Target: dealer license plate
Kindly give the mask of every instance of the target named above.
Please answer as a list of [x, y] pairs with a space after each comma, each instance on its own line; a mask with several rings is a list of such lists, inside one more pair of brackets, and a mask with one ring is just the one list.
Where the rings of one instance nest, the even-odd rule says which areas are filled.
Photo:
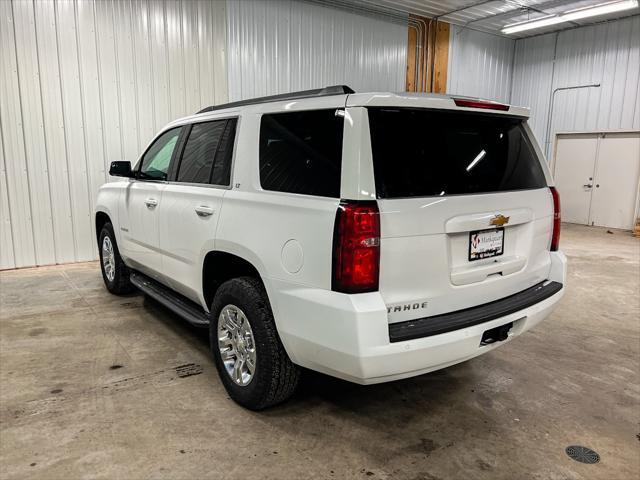
[[497, 256], [502, 255], [504, 247], [504, 228], [498, 228], [494, 229], [484, 230], [470, 232], [469, 239], [469, 261], [473, 261]]

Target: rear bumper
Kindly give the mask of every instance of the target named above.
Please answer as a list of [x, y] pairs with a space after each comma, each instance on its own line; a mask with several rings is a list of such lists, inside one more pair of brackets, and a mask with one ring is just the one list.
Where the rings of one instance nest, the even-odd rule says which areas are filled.
[[475, 307], [440, 315], [413, 320], [389, 324], [389, 336], [392, 343], [431, 336], [449, 332], [503, 318], [511, 314], [521, 312], [527, 308], [543, 301], [559, 292], [564, 287], [560, 282], [546, 281], [520, 292], [496, 301]]
[[[554, 252], [549, 279], [555, 286], [555, 292], [546, 289], [547, 295], [525, 307], [505, 312], [480, 323], [468, 324], [454, 330], [405, 340], [391, 341], [386, 306], [378, 293], [347, 295], [315, 289], [288, 288], [281, 284], [274, 289], [279, 292], [272, 300], [277, 326], [285, 348], [294, 362], [305, 367], [360, 384], [373, 384], [405, 378], [444, 368], [490, 351], [512, 340], [537, 324], [550, 314], [564, 294], [564, 283], [566, 272], [566, 261], [562, 252]], [[483, 332], [511, 322], [513, 325], [506, 340], [488, 345], [480, 345]]]

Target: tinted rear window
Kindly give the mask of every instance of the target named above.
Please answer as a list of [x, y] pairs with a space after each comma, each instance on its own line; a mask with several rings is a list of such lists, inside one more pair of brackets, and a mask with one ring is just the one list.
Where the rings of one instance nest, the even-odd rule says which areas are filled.
[[260, 181], [263, 189], [277, 191], [329, 197], [339, 197], [342, 155], [343, 117], [335, 115], [336, 109], [272, 114], [262, 115], [260, 134]]
[[221, 138], [224, 132], [226, 125], [226, 119], [217, 121], [194, 124], [191, 129], [184, 149], [177, 177], [177, 182], [194, 183], [209, 183], [215, 155]]
[[481, 193], [540, 188], [546, 186], [546, 179], [533, 149], [525, 134], [522, 119], [496, 115], [451, 111], [369, 108], [369, 116], [375, 179], [378, 198], [392, 198]]
[[221, 186], [229, 186], [236, 123], [237, 119], [233, 118], [194, 124], [191, 128], [182, 155], [176, 179], [177, 182], [211, 184]]
[[220, 185], [229, 186], [235, 136], [237, 119], [228, 119], [225, 131], [220, 141], [212, 174], [211, 184]]

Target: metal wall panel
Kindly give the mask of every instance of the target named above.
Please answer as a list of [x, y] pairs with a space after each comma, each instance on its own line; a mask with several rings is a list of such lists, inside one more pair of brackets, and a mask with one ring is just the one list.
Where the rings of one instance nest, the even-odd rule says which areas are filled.
[[545, 125], [545, 114], [552, 89], [551, 84], [551, 74], [553, 66], [553, 56], [555, 40], [555, 35], [544, 35], [516, 42], [516, 49], [511, 102], [515, 104], [528, 107], [531, 115], [529, 122], [539, 142], [543, 139]]
[[195, 112], [203, 106], [227, 101], [225, 53], [226, 3], [222, 1], [104, 0], [13, 0], [0, 2], [0, 142], [0, 268], [6, 268], [80, 261], [96, 258], [93, 210], [98, 187], [108, 179], [108, 162], [117, 159], [135, 160], [158, 129], [172, 119]]
[[[6, 181], [6, 191], [0, 198], [2, 205], [1, 211], [3, 216], [0, 250], [2, 261], [2, 268], [8, 268], [17, 265], [33, 265], [36, 261], [32, 218], [30, 189], [26, 161], [21, 102], [17, 62], [14, 18], [11, 4], [7, 2], [0, 2], [0, 60], [0, 121], [2, 142], [3, 170]], [[10, 235], [5, 234], [9, 231]]]
[[407, 26], [406, 21], [399, 23], [390, 20], [352, 13], [305, 2], [286, 0], [245, 0], [228, 2], [229, 98], [233, 100], [346, 83], [357, 91], [405, 91]]
[[515, 41], [513, 40], [452, 25], [450, 32], [450, 40], [449, 63], [447, 85], [447, 93], [478, 97], [505, 102], [509, 102]]
[[[517, 41], [512, 103], [530, 106], [532, 110], [532, 124], [538, 140], [546, 145], [545, 151], [549, 159], [556, 132], [604, 131], [626, 129], [640, 130], [640, 15], [610, 22]], [[599, 83], [600, 87], [560, 90], [552, 97], [554, 89]], [[554, 97], [552, 116], [549, 108]]]

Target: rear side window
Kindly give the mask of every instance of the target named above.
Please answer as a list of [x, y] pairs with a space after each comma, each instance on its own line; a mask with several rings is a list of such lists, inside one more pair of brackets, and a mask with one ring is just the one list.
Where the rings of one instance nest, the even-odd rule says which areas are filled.
[[211, 179], [211, 184], [218, 185], [230, 186], [230, 181], [231, 169], [236, 129], [237, 119], [234, 118], [227, 121], [226, 127], [219, 144]]
[[523, 128], [523, 120], [505, 116], [453, 111], [370, 108], [368, 112], [369, 116], [376, 188], [378, 198], [392, 198], [470, 194], [540, 188], [546, 186], [546, 180], [539, 162]]
[[235, 125], [236, 119], [228, 120], [227, 119], [194, 124], [191, 128], [183, 151], [176, 179], [177, 182], [223, 185], [229, 185], [230, 167], [233, 150], [233, 141], [235, 133]]
[[342, 155], [343, 117], [336, 115], [336, 109], [272, 114], [263, 115], [261, 120], [260, 139], [260, 181], [263, 189], [277, 191], [329, 197], [339, 197]]

